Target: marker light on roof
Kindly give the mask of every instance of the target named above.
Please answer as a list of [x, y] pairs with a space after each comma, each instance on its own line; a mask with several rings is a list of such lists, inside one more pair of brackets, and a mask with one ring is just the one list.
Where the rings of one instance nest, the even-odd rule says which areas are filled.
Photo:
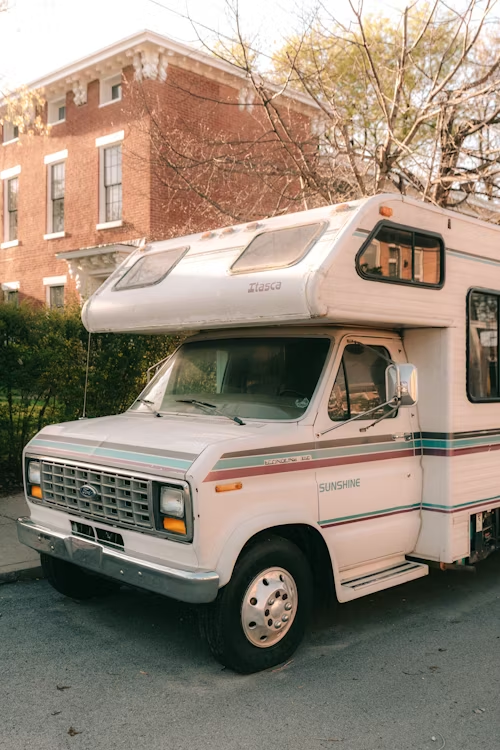
[[226, 227], [221, 231], [221, 235], [225, 235], [230, 234], [235, 231], [233, 227]]
[[246, 230], [250, 230], [252, 231], [258, 229], [258, 228], [263, 225], [259, 222], [253, 222], [246, 225]]
[[207, 231], [201, 234], [201, 238], [202, 240], [211, 238], [214, 234], [214, 232], [212, 231]]
[[343, 203], [338, 205], [334, 207], [331, 213], [334, 214], [342, 212], [351, 210], [351, 206], [347, 203]]
[[393, 213], [393, 209], [387, 206], [380, 206], [379, 211], [380, 215], [381, 215], [388, 218], [392, 217]]

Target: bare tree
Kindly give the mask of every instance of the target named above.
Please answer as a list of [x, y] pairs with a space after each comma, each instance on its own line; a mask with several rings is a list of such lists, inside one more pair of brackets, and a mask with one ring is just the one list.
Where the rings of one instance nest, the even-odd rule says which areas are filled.
[[[459, 7], [451, 8], [445, 0], [415, 0], [400, 13], [366, 15], [362, 2], [351, 1], [351, 22], [339, 21], [326, 3], [304, 20], [300, 32], [286, 42], [270, 59], [260, 51], [256, 40], [248, 41], [242, 29], [236, 0], [227, 0], [233, 20], [232, 38], [222, 37], [206, 50], [232, 64], [243, 77], [243, 100], [221, 95], [218, 86], [200, 93], [170, 74], [167, 82], [181, 99], [195, 98], [200, 117], [165, 114], [158, 99], [138, 85], [135, 104], [143, 109], [142, 126], [148, 129], [151, 146], [149, 157], [163, 204], [178, 202], [178, 196], [190, 193], [192, 210], [178, 221], [184, 229], [199, 229], [224, 221], [228, 223], [390, 191], [404, 192], [443, 207], [467, 207], [497, 221], [500, 193], [500, 38], [494, 13], [497, 0], [458, 0]], [[231, 127], [231, 110], [243, 107], [250, 117], [239, 127]], [[298, 106], [294, 90], [308, 97], [308, 108]]]
[[[441, 206], [456, 207], [466, 202], [477, 207], [477, 199], [495, 202], [499, 198], [500, 158], [500, 41], [497, 22], [493, 25], [496, 0], [468, 0], [455, 10], [442, 0], [418, 0], [408, 5], [398, 17], [364, 14], [362, 0], [357, 5], [351, 0], [352, 21], [347, 25], [335, 18], [326, 5], [321, 6], [309, 29], [289, 41], [276, 56], [273, 79], [285, 86], [300, 86], [322, 110], [318, 122], [321, 158], [313, 160], [305, 153], [301, 168], [302, 181], [313, 193], [318, 192], [325, 201], [331, 200], [326, 186], [334, 180], [341, 164], [352, 193], [367, 195], [386, 190], [408, 192]], [[264, 106], [269, 109], [265, 91], [249, 65], [247, 73]], [[279, 128], [275, 131], [287, 149], [289, 138]]]

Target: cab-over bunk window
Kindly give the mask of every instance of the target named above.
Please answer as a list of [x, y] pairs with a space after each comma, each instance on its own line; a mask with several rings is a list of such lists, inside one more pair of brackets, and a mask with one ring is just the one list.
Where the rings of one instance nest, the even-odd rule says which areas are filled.
[[356, 261], [358, 273], [363, 277], [372, 280], [437, 288], [441, 288], [444, 282], [444, 244], [440, 235], [394, 224], [389, 222], [381, 222], [370, 235], [358, 254]]
[[467, 374], [467, 387], [469, 400], [476, 402], [495, 401], [500, 400], [499, 350], [498, 339], [500, 304], [500, 292], [493, 292], [485, 290], [471, 290], [468, 296], [468, 321], [467, 354], [468, 361]]
[[326, 226], [326, 222], [318, 222], [311, 224], [284, 228], [276, 230], [263, 232], [254, 237], [231, 266], [231, 273], [250, 273], [256, 271], [270, 270], [289, 267], [299, 262], [308, 254]]
[[189, 246], [185, 246], [170, 249], [142, 257], [126, 270], [117, 283], [113, 287], [114, 291], [126, 290], [156, 285], [165, 279], [167, 275], [171, 272], [189, 250]]

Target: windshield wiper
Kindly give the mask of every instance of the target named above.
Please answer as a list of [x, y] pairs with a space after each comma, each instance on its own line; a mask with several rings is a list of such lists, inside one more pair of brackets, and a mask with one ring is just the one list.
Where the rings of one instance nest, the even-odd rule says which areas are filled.
[[209, 408], [213, 414], [216, 414], [223, 417], [235, 422], [240, 425], [246, 425], [239, 417], [235, 416], [229, 416], [218, 410], [216, 406], [210, 403], [194, 399], [176, 399], [176, 402], [181, 403], [186, 403], [196, 405], [203, 408]]
[[146, 405], [149, 410], [154, 413], [156, 417], [161, 417], [162, 415], [155, 409], [151, 406], [154, 402], [150, 400], [143, 398], [140, 398], [140, 397], [135, 400]]

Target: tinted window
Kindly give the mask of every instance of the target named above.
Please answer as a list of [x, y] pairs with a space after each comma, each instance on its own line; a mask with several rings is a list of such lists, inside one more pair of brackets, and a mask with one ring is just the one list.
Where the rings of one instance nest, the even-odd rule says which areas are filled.
[[262, 233], [254, 238], [231, 267], [231, 271], [241, 273], [254, 271], [287, 267], [300, 261], [310, 250], [323, 227], [323, 222], [295, 227], [291, 227]]
[[163, 280], [189, 249], [188, 247], [181, 247], [142, 257], [133, 266], [127, 270], [120, 280], [115, 285], [114, 290], [120, 290], [153, 285], [158, 283]]
[[443, 252], [443, 245], [440, 238], [415, 231], [382, 225], [362, 250], [357, 261], [359, 270], [363, 276], [378, 279], [386, 279], [403, 283], [412, 283], [436, 286], [441, 284], [442, 280]]
[[[328, 408], [329, 417], [333, 421], [343, 421], [364, 413], [386, 402], [385, 371], [390, 362], [389, 352], [384, 347], [376, 346], [368, 348], [358, 344], [350, 344], [345, 348], [340, 367], [330, 396]], [[391, 407], [387, 406], [366, 416], [367, 419], [375, 419], [386, 411], [390, 411]]]
[[499, 303], [499, 295], [475, 291], [470, 293], [469, 298], [468, 362], [468, 388], [469, 396], [475, 400], [495, 400], [499, 398], [498, 337]]

